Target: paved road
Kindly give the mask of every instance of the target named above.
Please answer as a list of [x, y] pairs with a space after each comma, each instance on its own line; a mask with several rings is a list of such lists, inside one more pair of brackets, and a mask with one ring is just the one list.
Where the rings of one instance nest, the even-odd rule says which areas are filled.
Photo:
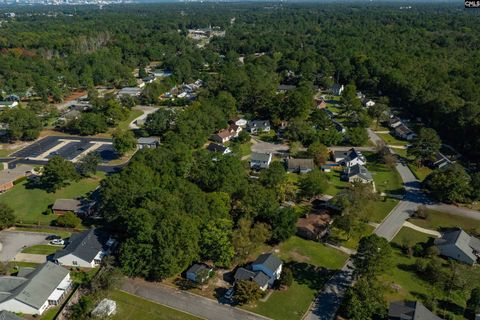
[[209, 299], [183, 291], [178, 290], [156, 283], [147, 282], [140, 279], [126, 279], [121, 288], [127, 292], [170, 307], [205, 319], [214, 320], [235, 320], [239, 319], [246, 320], [265, 320], [270, 318], [268, 318], [226, 305], [221, 304], [213, 300]]
[[5, 230], [0, 232], [0, 239], [1, 247], [0, 254], [0, 261], [4, 262], [13, 260], [16, 255], [25, 247], [29, 247], [34, 245], [45, 244], [49, 243], [45, 238], [50, 234], [44, 233], [33, 232], [11, 231], [7, 231]]
[[138, 121], [145, 120], [149, 114], [151, 114], [159, 110], [158, 108], [149, 106], [137, 106], [132, 109], [143, 111], [143, 114], [136, 118], [129, 124], [129, 128], [132, 129], [138, 129], [140, 128], [137, 123]]
[[277, 144], [262, 141], [256, 138], [251, 138], [252, 144], [251, 149], [253, 152], [262, 153], [271, 153], [279, 155], [287, 155], [289, 150], [289, 146], [286, 144], [277, 143]]

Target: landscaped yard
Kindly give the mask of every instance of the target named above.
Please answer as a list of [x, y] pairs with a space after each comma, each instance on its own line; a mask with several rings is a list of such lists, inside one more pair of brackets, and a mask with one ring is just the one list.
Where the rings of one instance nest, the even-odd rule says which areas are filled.
[[438, 230], [442, 228], [460, 227], [467, 231], [473, 230], [480, 234], [480, 221], [464, 217], [441, 212], [436, 211], [432, 210], [427, 210], [427, 219], [422, 219], [412, 218], [408, 220], [418, 226], [429, 229]]
[[28, 247], [22, 250], [21, 252], [23, 253], [34, 254], [49, 255], [54, 253], [58, 251], [63, 248], [62, 246], [46, 245], [33, 245], [35, 246]]
[[433, 170], [425, 166], [419, 167], [414, 164], [409, 164], [408, 166], [417, 178], [418, 179], [421, 181], [423, 181], [432, 171]]
[[348, 257], [347, 255], [340, 251], [324, 245], [324, 244], [300, 238], [296, 236], [294, 236], [279, 245], [279, 256], [285, 261], [304, 262], [319, 267], [324, 267], [330, 269], [340, 269], [345, 263]]
[[400, 140], [395, 137], [389, 133], [378, 133], [377, 135], [384, 140], [387, 145], [405, 146], [405, 145], [409, 144], [409, 142], [404, 140]]
[[336, 228], [332, 228], [332, 232], [330, 238], [331, 239], [340, 245], [348, 248], [356, 250], [359, 242], [362, 237], [370, 235], [375, 229], [372, 225], [364, 224], [363, 229], [356, 233], [351, 235], [350, 237], [344, 232]]
[[406, 243], [414, 243], [412, 244], [423, 242], [428, 242], [430, 238], [430, 236], [426, 234], [419, 232], [407, 227], [403, 227], [398, 233], [392, 241], [394, 243], [401, 246], [402, 245]]
[[372, 174], [375, 183], [376, 189], [379, 192], [394, 194], [401, 194], [404, 192], [403, 183], [400, 176], [396, 170], [391, 168], [384, 164], [379, 161], [377, 154], [365, 152], [364, 154], [367, 160], [367, 168]]
[[123, 130], [127, 130], [129, 128], [129, 124], [138, 117], [142, 115], [143, 113], [143, 111], [135, 109], [131, 109], [128, 118], [125, 120], [120, 122], [117, 127]]
[[17, 222], [32, 224], [48, 224], [58, 216], [51, 214], [44, 214], [51, 205], [58, 199], [64, 198], [69, 199], [85, 195], [96, 188], [104, 176], [104, 173], [97, 173], [96, 177], [81, 180], [73, 183], [66, 187], [61, 189], [54, 193], [48, 193], [41, 189], [31, 189], [27, 188], [27, 180], [16, 185], [10, 190], [0, 196], [0, 203], [4, 203], [8, 205], [14, 210], [17, 217]]
[[370, 211], [368, 217], [370, 222], [374, 222], [379, 223], [391, 212], [394, 207], [398, 204], [399, 200], [398, 200], [391, 198], [384, 198], [386, 199], [381, 199], [372, 203]]
[[117, 314], [111, 318], [113, 319], [124, 320], [150, 320], [154, 319], [169, 320], [199, 320], [199, 318], [168, 307], [164, 306], [118, 290], [111, 291], [108, 296], [117, 303]]
[[344, 190], [350, 185], [349, 183], [340, 179], [341, 173], [341, 171], [335, 170], [325, 174], [329, 177], [329, 185], [326, 191], [325, 190], [325, 194], [334, 196], [335, 195]]

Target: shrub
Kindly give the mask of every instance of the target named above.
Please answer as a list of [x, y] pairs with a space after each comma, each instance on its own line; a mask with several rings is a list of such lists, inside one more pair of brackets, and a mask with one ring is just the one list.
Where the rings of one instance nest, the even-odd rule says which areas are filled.
[[58, 226], [65, 227], [74, 228], [80, 225], [81, 221], [81, 219], [71, 212], [67, 212], [67, 213], [59, 217], [55, 220], [55, 224]]

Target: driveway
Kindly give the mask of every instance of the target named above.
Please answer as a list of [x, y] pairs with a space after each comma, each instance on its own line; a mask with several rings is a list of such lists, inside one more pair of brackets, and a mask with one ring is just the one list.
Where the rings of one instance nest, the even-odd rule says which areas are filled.
[[210, 299], [162, 285], [163, 284], [149, 282], [139, 279], [126, 279], [121, 288], [127, 292], [161, 304], [193, 315], [202, 318], [212, 320], [235, 320], [239, 319], [246, 320], [263, 320], [270, 319], [265, 317], [227, 305], [220, 304], [216, 301]]
[[48, 241], [44, 239], [50, 234], [44, 233], [31, 232], [15, 231], [0, 231], [0, 241], [1, 245], [0, 256], [0, 261], [4, 262], [13, 260], [16, 255], [21, 252], [24, 247], [29, 247], [35, 245], [44, 244], [48, 244]]
[[279, 155], [284, 155], [288, 154], [289, 146], [285, 144], [277, 143], [279, 144], [266, 142], [260, 140], [256, 138], [252, 138], [251, 140], [252, 144], [251, 149], [252, 152], [263, 153], [271, 153]]
[[140, 121], [145, 120], [149, 114], [151, 114], [159, 110], [159, 108], [148, 106], [137, 106], [132, 109], [143, 111], [143, 114], [133, 120], [129, 125], [129, 129], [138, 129], [140, 128], [137, 123]]

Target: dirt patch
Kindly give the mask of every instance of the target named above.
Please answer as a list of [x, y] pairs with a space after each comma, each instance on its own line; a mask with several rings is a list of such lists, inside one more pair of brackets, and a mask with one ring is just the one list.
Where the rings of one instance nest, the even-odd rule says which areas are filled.
[[88, 93], [85, 91], [75, 91], [70, 94], [70, 95], [65, 98], [63, 102], [67, 102], [75, 100], [82, 96], [86, 95]]
[[295, 251], [290, 251], [290, 253], [289, 253], [293, 261], [302, 262], [307, 262], [311, 259], [309, 257], [302, 255]]

